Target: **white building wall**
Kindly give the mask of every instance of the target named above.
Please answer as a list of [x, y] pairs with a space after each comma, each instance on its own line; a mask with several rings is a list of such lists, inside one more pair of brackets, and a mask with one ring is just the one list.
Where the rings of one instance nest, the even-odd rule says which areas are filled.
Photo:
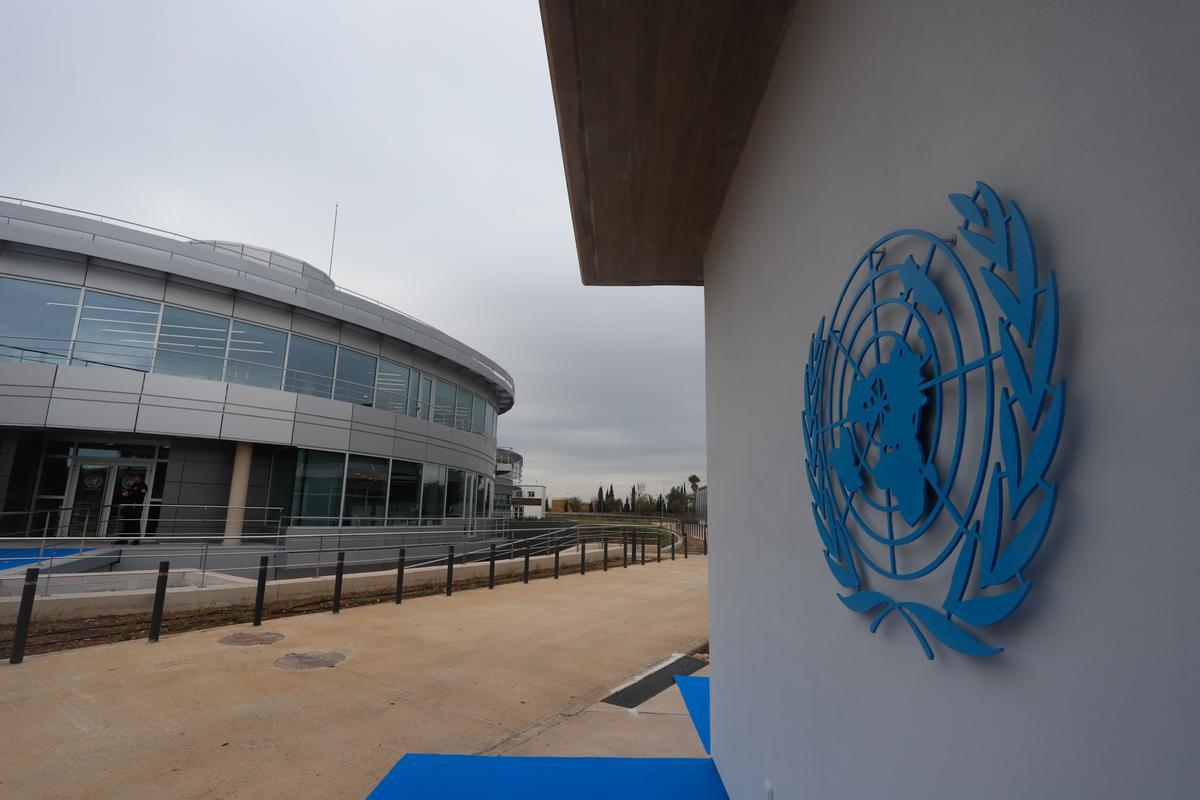
[[[1200, 540], [1191, 503], [1200, 482], [1197, 349], [1200, 345], [1200, 272], [1197, 268], [1200, 107], [1200, 6], [1184, 3], [830, 2], [800, 4], [709, 249], [705, 267], [710, 518], [714, 531], [711, 564], [714, 755], [732, 798], [799, 798], [1191, 797], [1200, 783], [1200, 660], [1194, 599]], [[804, 474], [802, 377], [809, 340], [864, 249], [883, 233], [909, 226], [952, 232], [956, 222], [945, 195], [971, 190], [978, 178], [1020, 203], [1033, 226], [1043, 269], [1056, 269], [1063, 307], [1058, 373], [1069, 382], [1066, 428], [1052, 474], [1060, 483], [1059, 507], [1048, 541], [1029, 571], [1033, 592], [1015, 616], [983, 634], [1009, 649], [985, 661], [941, 649], [930, 663], [898, 619], [869, 634], [868, 620], [843, 608], [821, 554]]]

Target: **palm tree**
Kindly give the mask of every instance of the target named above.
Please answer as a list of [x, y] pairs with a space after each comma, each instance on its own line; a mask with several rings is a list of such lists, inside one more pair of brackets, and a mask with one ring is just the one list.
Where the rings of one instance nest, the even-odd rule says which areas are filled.
[[700, 478], [695, 473], [686, 478], [691, 487], [693, 494], [693, 509], [697, 508], [696, 499], [698, 495], [698, 490], [700, 482]]

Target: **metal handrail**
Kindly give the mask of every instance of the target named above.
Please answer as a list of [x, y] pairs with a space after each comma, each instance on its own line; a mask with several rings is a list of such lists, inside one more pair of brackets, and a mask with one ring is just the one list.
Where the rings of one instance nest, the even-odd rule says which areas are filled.
[[[452, 564], [484, 561], [511, 561], [555, 554], [554, 575], [559, 576], [558, 552], [578, 550], [581, 558], [588, 544], [602, 544], [606, 569], [612, 558], [607, 546], [619, 543], [623, 566], [640, 563], [650, 560], [665, 560], [662, 539], [656, 537], [653, 553], [648, 559], [649, 536], [623, 532], [621, 526], [576, 524], [552, 530], [541, 528], [514, 528], [501, 518], [488, 521], [505, 523], [501, 528], [489, 529], [490, 536], [476, 547], [455, 537], [432, 542], [421, 540], [424, 531], [339, 533], [283, 533], [276, 535], [242, 535], [242, 540], [252, 545], [256, 539], [274, 550], [287, 552], [287, 561], [275, 567], [290, 572], [314, 570], [313, 577], [320, 577], [323, 566], [328, 569], [336, 564], [339, 577], [335, 594], [340, 590], [340, 576], [347, 555], [367, 554], [366, 559], [351, 560], [354, 567], [388, 565], [372, 572], [393, 571], [391, 557], [408, 549], [410, 556], [402, 560], [399, 569], [447, 565], [447, 593], [449, 589]], [[76, 536], [53, 541], [49, 552], [43, 539], [36, 559], [29, 557], [27, 567], [49, 562], [38, 590], [49, 596], [53, 577], [65, 574], [54, 572], [55, 559], [80, 555], [90, 550], [89, 543], [101, 547], [115, 544], [109, 537]], [[204, 588], [209, 569], [210, 543], [153, 545], [153, 552], [138, 551], [161, 563], [198, 561], [199, 587]], [[261, 586], [266, 573], [261, 566], [227, 564], [211, 572], [236, 577], [239, 572], [250, 576], [257, 572]], [[671, 534], [671, 559], [675, 557], [675, 544], [686, 538], [677, 520], [664, 520], [672, 524], [664, 530]], [[112, 572], [70, 573], [74, 587], [90, 576], [110, 582]], [[388, 556], [376, 558], [368, 554], [382, 550]], [[161, 577], [157, 591], [162, 594], [166, 583]], [[288, 540], [299, 540], [299, 547], [288, 544]], [[326, 541], [333, 539], [335, 545], [327, 549]], [[70, 545], [78, 546], [76, 552], [70, 552]], [[337, 553], [336, 563], [329, 558]], [[182, 567], [192, 571], [198, 567]]]

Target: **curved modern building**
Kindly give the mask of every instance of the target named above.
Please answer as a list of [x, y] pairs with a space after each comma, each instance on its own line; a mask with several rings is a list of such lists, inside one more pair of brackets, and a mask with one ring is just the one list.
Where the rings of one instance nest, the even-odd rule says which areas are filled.
[[337, 287], [328, 276], [305, 262], [262, 248], [222, 241], [200, 241], [140, 226], [21, 201], [0, 203], [0, 494], [5, 534], [135, 537], [217, 531], [228, 535], [290, 527], [433, 526], [460, 527], [492, 510], [498, 416], [514, 405], [514, 383], [508, 373], [483, 354], [410, 316]]

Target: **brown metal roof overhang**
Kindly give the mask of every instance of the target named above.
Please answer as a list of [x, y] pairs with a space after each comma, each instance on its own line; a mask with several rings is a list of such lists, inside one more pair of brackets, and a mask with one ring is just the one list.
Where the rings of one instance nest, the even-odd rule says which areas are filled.
[[705, 251], [792, 15], [795, 0], [540, 0], [542, 18], [582, 281], [588, 285], [703, 284]]

